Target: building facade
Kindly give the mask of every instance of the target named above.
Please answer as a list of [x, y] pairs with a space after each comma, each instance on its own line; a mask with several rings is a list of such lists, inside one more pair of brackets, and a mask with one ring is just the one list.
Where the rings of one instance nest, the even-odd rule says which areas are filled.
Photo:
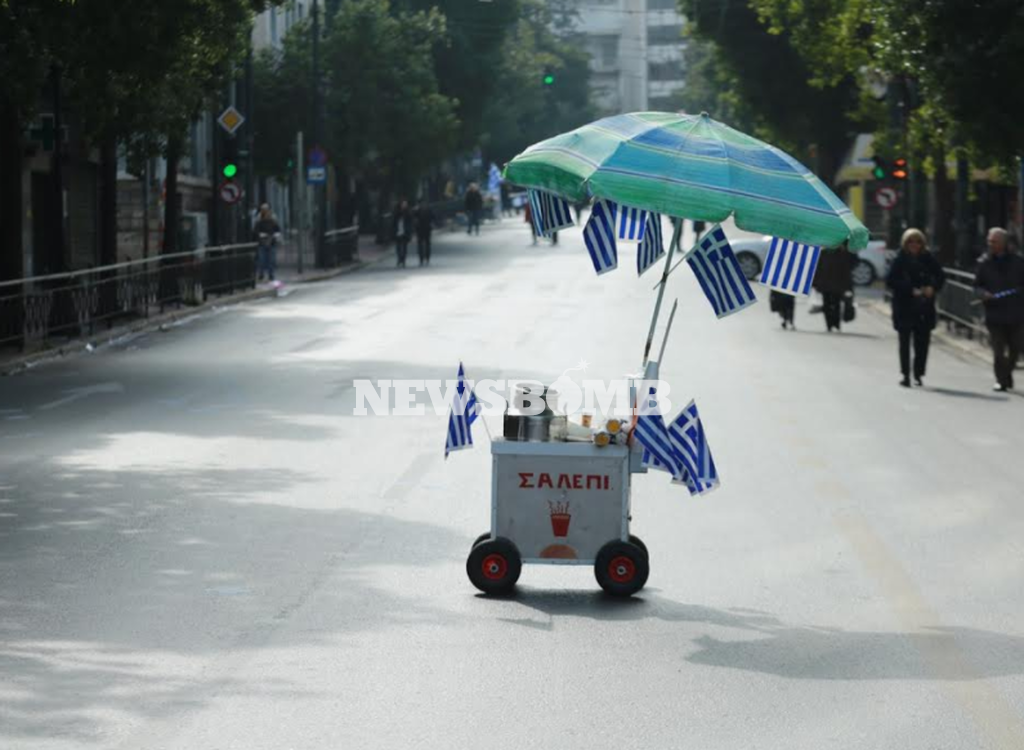
[[591, 60], [591, 77], [594, 101], [601, 113], [606, 115], [624, 112], [672, 109], [675, 96], [684, 86], [683, 51], [686, 42], [683, 36], [684, 18], [678, 11], [675, 0], [575, 0], [575, 31], [583, 35]]

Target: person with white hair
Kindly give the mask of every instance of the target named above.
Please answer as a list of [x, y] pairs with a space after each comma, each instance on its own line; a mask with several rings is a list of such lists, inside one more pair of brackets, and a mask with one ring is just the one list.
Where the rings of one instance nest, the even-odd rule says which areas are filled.
[[[924, 232], [915, 228], [909, 228], [902, 235], [900, 252], [891, 267], [887, 279], [887, 285], [892, 292], [892, 320], [899, 339], [899, 355], [902, 378], [899, 385], [910, 388], [910, 377], [912, 372], [916, 385], [922, 386], [927, 363], [931, 334], [937, 323], [936, 296], [944, 285], [945, 275], [940, 264], [928, 251]], [[911, 344], [913, 344], [913, 361], [911, 361]]]
[[993, 390], [1002, 392], [1014, 390], [1013, 374], [1019, 354], [1024, 348], [1024, 258], [1008, 250], [1008, 232], [1000, 227], [994, 227], [989, 230], [987, 237], [989, 252], [981, 258], [976, 272], [975, 285], [976, 291], [984, 305], [986, 325], [994, 358], [994, 369], [996, 380]]

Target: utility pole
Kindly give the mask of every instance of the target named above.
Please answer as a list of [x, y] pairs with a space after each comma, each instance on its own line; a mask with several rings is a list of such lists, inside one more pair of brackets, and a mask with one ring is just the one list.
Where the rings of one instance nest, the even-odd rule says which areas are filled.
[[254, 139], [253, 114], [254, 110], [253, 95], [253, 56], [251, 38], [250, 34], [249, 46], [244, 68], [244, 84], [245, 118], [243, 137], [243, 150], [239, 152], [240, 159], [244, 164], [245, 173], [244, 184], [244, 214], [245, 212], [243, 239], [248, 241], [252, 226], [252, 221], [254, 206], [254, 169], [253, 146]]
[[51, 237], [53, 242], [46, 256], [48, 264], [47, 273], [59, 273], [64, 271], [66, 266], [65, 251], [66, 238], [65, 227], [63, 163], [64, 159], [63, 148], [62, 98], [61, 83], [62, 74], [57, 64], [52, 64], [50, 72], [52, 85], [54, 138], [53, 145], [52, 177], [53, 189], [53, 206], [56, 214], [52, 217], [53, 226]]

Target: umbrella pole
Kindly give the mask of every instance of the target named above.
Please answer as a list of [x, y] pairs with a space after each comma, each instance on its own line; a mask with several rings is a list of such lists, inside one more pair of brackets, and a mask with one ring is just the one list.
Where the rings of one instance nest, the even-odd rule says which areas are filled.
[[682, 219], [673, 219], [674, 229], [666, 259], [665, 266], [659, 288], [650, 328], [645, 347], [642, 367], [646, 368], [651, 348], [669, 273], [673, 254], [681, 239]]

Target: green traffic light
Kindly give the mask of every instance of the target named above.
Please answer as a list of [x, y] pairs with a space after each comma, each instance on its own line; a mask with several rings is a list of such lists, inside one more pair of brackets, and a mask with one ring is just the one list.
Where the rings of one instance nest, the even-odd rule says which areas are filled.
[[553, 84], [555, 79], [553, 75], [549, 74], [545, 75], [543, 81], [545, 85], [551, 85]]
[[236, 164], [230, 163], [224, 166], [222, 171], [224, 176], [229, 179], [233, 178], [237, 173], [238, 170]]
[[881, 179], [885, 177], [885, 173], [883, 168], [879, 167], [874, 167], [873, 174], [876, 179]]

